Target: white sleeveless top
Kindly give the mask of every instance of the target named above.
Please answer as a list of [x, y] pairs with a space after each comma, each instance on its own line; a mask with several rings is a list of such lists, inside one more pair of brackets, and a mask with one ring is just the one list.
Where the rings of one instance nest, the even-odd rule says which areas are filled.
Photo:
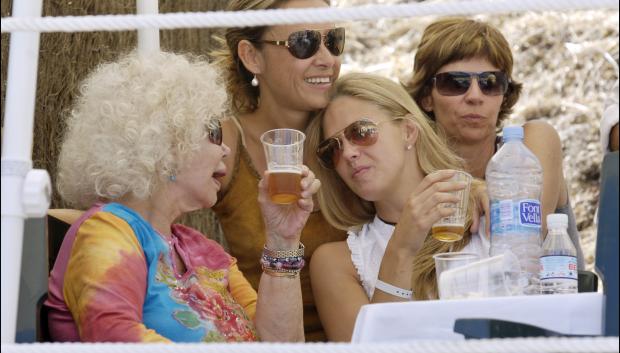
[[[376, 215], [373, 222], [365, 224], [360, 231], [356, 232], [352, 231], [348, 232], [347, 244], [351, 252], [352, 261], [362, 282], [363, 287], [369, 299], [371, 299], [374, 291], [383, 256], [388, 243], [393, 233], [395, 226], [385, 223]], [[488, 257], [490, 244], [485, 234], [474, 233], [471, 237], [471, 241], [460, 252], [470, 252], [478, 254], [481, 259]], [[480, 233], [484, 233], [484, 216], [480, 223]]]

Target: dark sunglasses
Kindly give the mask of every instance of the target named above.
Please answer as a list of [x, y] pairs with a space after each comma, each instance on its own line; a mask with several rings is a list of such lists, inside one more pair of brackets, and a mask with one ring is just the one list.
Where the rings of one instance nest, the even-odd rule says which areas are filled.
[[333, 56], [337, 56], [341, 55], [344, 49], [345, 39], [345, 28], [335, 28], [330, 30], [324, 35], [318, 30], [304, 30], [291, 33], [286, 41], [279, 41], [263, 40], [259, 42], [264, 43], [287, 47], [289, 51], [295, 58], [302, 59], [306, 59], [312, 57], [319, 49], [322, 41]]
[[215, 121], [212, 120], [207, 126], [207, 132], [208, 138], [210, 142], [217, 145], [221, 145], [222, 144], [223, 136], [221, 123], [219, 120], [215, 119]]
[[469, 89], [474, 76], [482, 93], [488, 96], [496, 96], [505, 94], [508, 90], [510, 81], [506, 74], [500, 71], [470, 72], [464, 72], [453, 71], [436, 74], [432, 79], [439, 94], [446, 96], [456, 96], [465, 94]]
[[354, 122], [343, 129], [331, 137], [324, 140], [319, 144], [316, 153], [318, 160], [322, 167], [333, 170], [338, 163], [342, 152], [342, 142], [339, 136], [341, 133], [352, 144], [360, 146], [370, 146], [376, 143], [378, 139], [379, 125], [386, 122], [404, 119], [403, 117], [399, 117], [383, 121], [377, 123], [366, 118]]

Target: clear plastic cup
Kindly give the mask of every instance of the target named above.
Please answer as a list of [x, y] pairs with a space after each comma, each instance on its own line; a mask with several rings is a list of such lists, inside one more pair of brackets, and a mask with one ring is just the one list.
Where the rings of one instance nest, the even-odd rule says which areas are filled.
[[503, 254], [496, 256], [479, 260], [477, 254], [463, 253], [449, 253], [445, 254], [439, 254], [434, 256], [437, 269], [437, 280], [440, 299], [458, 299], [501, 296], [511, 295], [505, 275], [507, 268], [512, 265], [507, 260]]
[[449, 181], [455, 181], [464, 182], [467, 184], [466, 188], [462, 190], [454, 191], [453, 194], [457, 195], [460, 201], [456, 204], [452, 203], [446, 203], [441, 205], [441, 207], [455, 208], [456, 209], [455, 213], [448, 217], [444, 217], [434, 224], [433, 225], [431, 231], [434, 238], [441, 241], [450, 242], [461, 240], [464, 235], [468, 201], [472, 176], [466, 172], [460, 171], [456, 171], [455, 175]]
[[295, 202], [300, 198], [301, 188], [301, 176], [303, 161], [303, 148], [305, 137], [303, 132], [293, 129], [274, 129], [266, 132], [260, 137], [264, 148], [269, 176], [268, 177], [268, 191], [271, 201], [278, 204], [289, 204]]

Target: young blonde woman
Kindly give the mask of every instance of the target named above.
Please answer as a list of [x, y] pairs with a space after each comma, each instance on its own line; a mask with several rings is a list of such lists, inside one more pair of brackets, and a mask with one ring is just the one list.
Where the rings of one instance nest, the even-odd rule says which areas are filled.
[[[233, 119], [223, 123], [224, 141], [231, 149], [231, 157], [225, 160], [229, 173], [223, 178], [219, 201], [213, 209], [218, 217], [231, 253], [238, 261], [238, 265], [253, 287], [257, 288], [261, 272], [259, 261], [266, 234], [257, 199], [259, 178], [267, 168], [260, 136], [266, 131], [277, 128], [292, 128], [304, 131], [310, 119], [311, 113], [327, 106], [327, 93], [338, 76], [340, 69], [340, 56], [344, 48], [344, 29], [328, 24], [303, 24], [260, 27], [230, 28], [226, 31], [222, 40], [223, 47], [212, 54], [223, 69], [226, 78], [227, 89], [232, 100]], [[305, 246], [306, 262], [317, 247], [326, 242], [344, 240], [345, 233], [329, 225], [318, 209], [311, 214], [305, 227], [301, 233], [301, 241]], [[328, 3], [322, 0], [236, 0], [229, 3], [228, 10], [285, 9], [327, 7]], [[314, 303], [307, 267], [301, 273], [306, 339], [312, 341], [325, 339]]]
[[469, 251], [488, 257], [488, 242], [484, 237], [470, 231], [474, 198], [470, 195], [468, 220], [464, 239], [454, 243], [441, 242], [429, 236], [432, 224], [453, 211], [439, 204], [459, 201], [450, 191], [462, 189], [466, 185], [449, 180], [455, 171], [463, 168], [462, 162], [436, 134], [431, 124], [405, 90], [398, 84], [388, 79], [368, 74], [349, 74], [339, 79], [330, 92], [329, 104], [309, 126], [307, 133], [307, 153], [316, 153], [316, 160], [308, 159], [308, 164], [323, 184], [318, 196], [319, 203], [326, 218], [337, 228], [348, 231], [347, 241], [324, 244], [315, 252], [310, 267], [313, 288], [319, 313], [329, 339], [336, 341], [349, 341], [357, 314], [362, 305], [370, 303], [437, 298], [433, 254], [451, 251]]

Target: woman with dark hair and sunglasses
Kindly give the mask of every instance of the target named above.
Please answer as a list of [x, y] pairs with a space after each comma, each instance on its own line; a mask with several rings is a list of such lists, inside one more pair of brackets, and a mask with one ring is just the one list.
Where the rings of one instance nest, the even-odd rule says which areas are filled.
[[474, 199], [480, 193], [479, 182], [473, 181], [469, 203], [465, 234], [462, 240], [452, 243], [441, 242], [429, 235], [434, 222], [454, 212], [454, 208], [439, 207], [441, 204], [458, 202], [458, 198], [449, 192], [465, 188], [464, 183], [449, 181], [455, 170], [462, 170], [462, 162], [436, 134], [433, 127], [401, 85], [388, 79], [368, 74], [349, 74], [338, 79], [330, 94], [328, 106], [310, 124], [307, 131], [306, 153], [315, 155], [315, 159], [308, 158], [308, 165], [316, 174], [322, 184], [318, 199], [322, 212], [332, 225], [349, 233], [346, 241], [324, 244], [316, 250], [310, 265], [312, 284], [319, 313], [329, 339], [336, 341], [350, 341], [356, 317], [362, 304], [437, 298], [433, 254], [451, 251], [464, 251], [477, 253], [482, 257], [488, 256], [488, 240], [473, 230], [472, 219], [478, 219]]
[[[424, 31], [415, 59], [413, 76], [405, 86], [410, 94], [447, 139], [450, 146], [465, 162], [466, 170], [475, 177], [484, 179], [487, 164], [498, 149], [501, 138], [497, 135], [520, 96], [522, 85], [512, 78], [513, 58], [509, 44], [499, 31], [487, 23], [461, 18], [448, 18], [431, 23]], [[584, 270], [584, 259], [574, 215], [569, 200], [568, 190], [563, 172], [561, 142], [558, 134], [552, 126], [543, 121], [531, 121], [524, 124], [524, 144], [538, 157], [543, 169], [542, 216], [542, 234], [546, 236], [546, 215], [550, 213], [563, 213], [569, 216], [569, 234], [577, 250], [578, 268]]]
[[299, 273], [304, 264], [299, 234], [313, 208], [312, 196], [321, 185], [306, 167], [302, 172], [302, 192], [299, 202], [284, 207], [270, 203], [265, 182], [258, 183], [258, 204], [267, 228], [263, 254], [270, 261], [264, 266], [257, 294], [239, 270], [235, 259], [218, 244], [197, 231], [173, 222], [184, 213], [213, 206], [227, 169], [223, 161], [231, 152], [223, 142], [219, 118], [226, 111], [227, 97], [219, 73], [209, 64], [198, 59], [169, 53], [152, 53], [143, 57], [134, 52], [112, 63], [101, 65], [81, 84], [81, 95], [67, 120], [67, 131], [59, 157], [58, 189], [65, 201], [79, 208], [90, 208], [73, 224], [65, 237], [49, 281], [48, 301], [50, 334], [55, 341], [180, 342], [277, 341], [304, 341]]
[[[266, 131], [277, 128], [291, 128], [304, 131], [310, 119], [311, 113], [325, 107], [327, 103], [327, 93], [338, 76], [340, 69], [340, 56], [344, 50], [345, 32], [333, 24], [298, 24], [287, 25], [235, 28], [227, 29], [221, 38], [222, 46], [211, 54], [223, 69], [229, 94], [232, 101], [232, 118], [223, 123], [225, 143], [231, 147], [231, 158], [224, 160], [230, 173], [222, 179], [219, 201], [213, 208], [221, 224], [225, 239], [233, 256], [237, 258], [239, 268], [256, 289], [262, 271], [259, 263], [266, 232], [257, 202], [258, 182], [267, 167], [260, 136]], [[305, 245], [306, 261], [310, 259], [317, 246], [326, 242], [343, 240], [347, 234], [330, 226], [319, 210], [314, 210], [301, 234], [301, 242]], [[317, 8], [330, 6], [326, 0], [235, 0], [230, 2], [227, 11], [273, 9]], [[310, 341], [324, 340], [325, 336], [314, 304], [308, 270], [304, 269], [301, 274], [306, 339]]]

